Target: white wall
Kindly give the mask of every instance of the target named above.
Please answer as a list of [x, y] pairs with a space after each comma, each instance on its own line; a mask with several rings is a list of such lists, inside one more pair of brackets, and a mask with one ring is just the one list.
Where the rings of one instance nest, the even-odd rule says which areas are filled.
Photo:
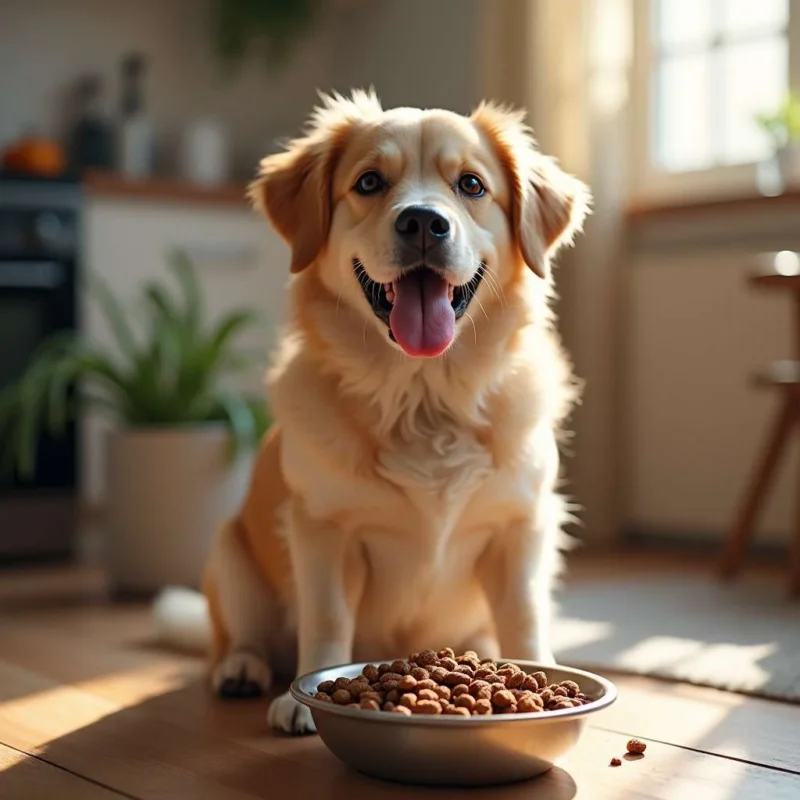
[[[752, 387], [750, 378], [774, 359], [792, 357], [793, 327], [791, 298], [780, 292], [755, 291], [746, 285], [747, 274], [756, 267], [756, 259], [745, 247], [729, 246], [687, 253], [639, 253], [629, 265], [625, 404], [623, 410], [625, 445], [625, 523], [640, 532], [684, 538], [719, 540], [726, 534], [764, 441], [778, 398], [775, 392]], [[758, 542], [787, 541], [792, 531], [798, 492], [798, 438], [795, 434], [757, 527]]]
[[124, 53], [138, 49], [150, 57], [146, 100], [158, 126], [162, 163], [172, 164], [182, 127], [193, 115], [215, 114], [229, 125], [234, 143], [236, 167], [243, 174], [251, 174], [259, 156], [272, 147], [273, 139], [295, 132], [316, 100], [316, 88], [347, 90], [352, 86], [373, 84], [389, 103], [442, 105], [462, 111], [478, 98], [479, 0], [326, 0], [323, 20], [298, 49], [287, 68], [269, 71], [257, 55], [246, 64], [240, 77], [229, 84], [221, 79], [208, 31], [210, 0], [2, 0], [0, 11], [0, 148], [29, 124], [51, 135], [61, 132], [67, 88], [84, 72], [98, 72], [106, 79], [107, 111], [117, 113], [119, 60]]

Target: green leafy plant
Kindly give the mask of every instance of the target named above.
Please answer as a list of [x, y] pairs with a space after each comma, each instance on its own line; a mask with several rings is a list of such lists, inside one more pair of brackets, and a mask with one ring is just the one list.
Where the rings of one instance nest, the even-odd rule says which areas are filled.
[[757, 114], [756, 120], [761, 129], [772, 139], [775, 149], [779, 149], [793, 143], [800, 143], [800, 98], [796, 93], [788, 92], [779, 107], [772, 112]]
[[320, 0], [215, 0], [213, 11], [213, 24], [216, 50], [225, 65], [231, 71], [240, 64], [254, 42], [262, 44], [268, 65], [275, 66], [284, 63], [294, 47], [315, 22], [320, 5]]
[[15, 468], [22, 477], [29, 477], [35, 469], [36, 442], [43, 427], [59, 435], [78, 407], [97, 407], [108, 413], [117, 424], [130, 428], [181, 427], [223, 422], [230, 427], [233, 453], [255, 444], [269, 426], [268, 414], [260, 401], [247, 399], [223, 386], [223, 377], [255, 366], [256, 356], [236, 346], [237, 339], [246, 329], [263, 323], [260, 313], [250, 308], [233, 310], [211, 325], [205, 323], [203, 299], [193, 266], [184, 254], [175, 253], [169, 263], [181, 291], [171, 292], [154, 280], [143, 287], [144, 312], [149, 323], [144, 334], [137, 335], [119, 301], [104, 282], [94, 277], [92, 287], [113, 335], [116, 353], [73, 332], [57, 334], [42, 344], [20, 379], [0, 393], [0, 438], [4, 467]]

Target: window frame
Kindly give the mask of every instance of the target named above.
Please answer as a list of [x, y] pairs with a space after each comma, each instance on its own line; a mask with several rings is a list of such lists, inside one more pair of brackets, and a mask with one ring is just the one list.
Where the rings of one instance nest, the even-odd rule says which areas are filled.
[[[631, 0], [633, 8], [633, 48], [630, 115], [631, 129], [629, 196], [633, 202], [662, 201], [674, 201], [686, 197], [754, 194], [756, 190], [758, 163], [713, 166], [712, 168], [682, 172], [669, 172], [658, 169], [649, 156], [653, 120], [652, 105], [654, 98], [651, 88], [651, 69], [654, 57], [654, 50], [651, 38], [651, 0]], [[800, 89], [800, 0], [789, 0], [789, 18], [786, 32], [788, 51], [788, 86], [795, 90]]]

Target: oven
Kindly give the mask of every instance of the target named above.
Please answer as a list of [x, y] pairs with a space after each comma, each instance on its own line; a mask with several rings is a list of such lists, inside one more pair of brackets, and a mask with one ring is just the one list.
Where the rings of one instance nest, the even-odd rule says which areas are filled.
[[[55, 333], [77, 329], [77, 288], [81, 225], [82, 193], [78, 182], [15, 178], [0, 175], [0, 389], [15, 381], [23, 373], [40, 344]], [[77, 523], [78, 446], [79, 440], [78, 421], [70, 421], [62, 435], [52, 436], [43, 431], [38, 438], [36, 468], [33, 476], [24, 479], [14, 472], [0, 471], [0, 561], [69, 556], [75, 546]]]

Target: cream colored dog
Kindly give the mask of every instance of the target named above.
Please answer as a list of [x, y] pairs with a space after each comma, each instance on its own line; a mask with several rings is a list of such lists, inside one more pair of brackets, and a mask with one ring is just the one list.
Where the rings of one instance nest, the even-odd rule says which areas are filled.
[[[557, 434], [576, 392], [554, 328], [550, 258], [583, 222], [588, 190], [538, 152], [520, 114], [484, 103], [468, 118], [445, 111], [402, 108], [384, 111], [374, 95], [355, 91], [351, 98], [325, 97], [306, 134], [263, 162], [250, 196], [291, 246], [290, 320], [267, 384], [276, 424], [262, 447], [244, 507], [220, 532], [209, 559], [205, 587], [213, 633], [213, 685], [223, 695], [258, 695], [270, 686], [274, 672], [306, 672], [359, 659], [389, 659], [427, 648], [473, 649], [485, 655], [553, 662], [547, 630], [565, 506], [556, 489], [559, 470]], [[298, 733], [314, 731], [310, 713], [286, 693], [271, 703], [268, 721], [278, 729]], [[166, 596], [160, 607], [161, 619], [180, 628]]]

